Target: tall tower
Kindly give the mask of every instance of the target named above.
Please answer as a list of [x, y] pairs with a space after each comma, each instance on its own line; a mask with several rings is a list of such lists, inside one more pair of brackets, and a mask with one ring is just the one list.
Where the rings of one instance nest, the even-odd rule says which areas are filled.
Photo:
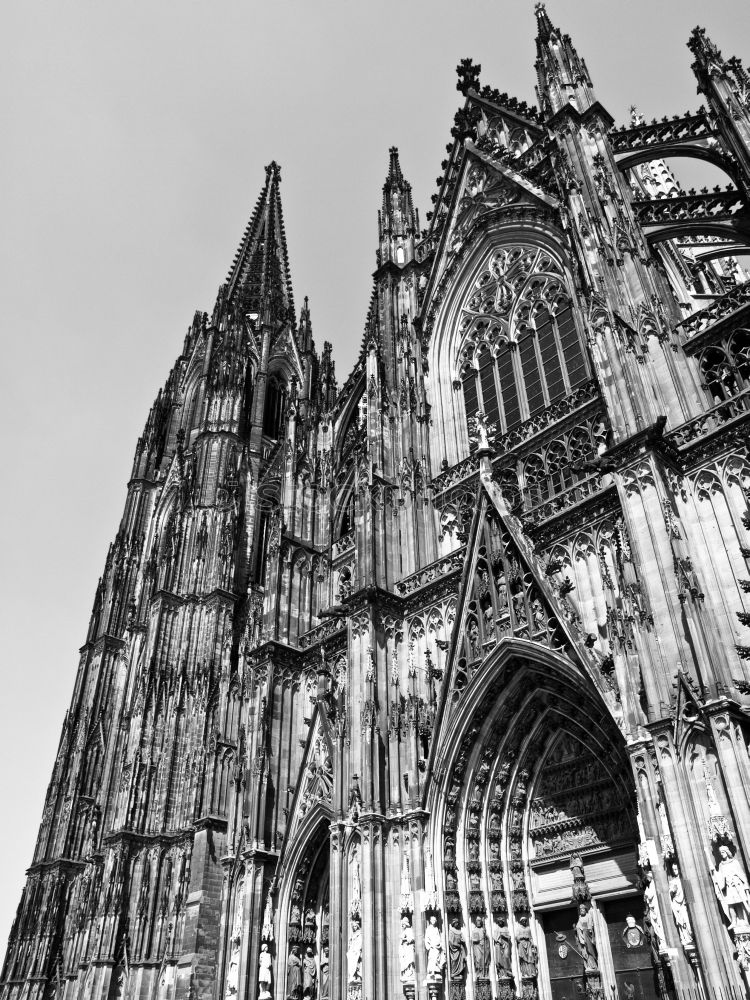
[[[750, 292], [733, 255], [750, 247], [747, 75], [738, 60], [724, 61], [701, 29], [689, 42], [706, 108], [668, 120], [614, 125], [571, 38], [536, 4], [537, 109], [480, 82], [481, 67], [466, 58], [457, 68], [461, 96], [424, 231], [396, 149], [391, 147], [380, 209], [373, 285], [358, 362], [339, 389], [329, 342], [316, 352], [309, 300], [295, 318], [281, 206], [279, 167], [273, 162], [212, 316], [197, 314], [137, 446], [123, 517], [100, 580], [34, 852], [0, 980], [1, 1000], [468, 1000], [635, 996], [650, 1000], [750, 993], [750, 644], [750, 437]], [[664, 165], [674, 156], [710, 161], [731, 179], [728, 189], [685, 191]]]

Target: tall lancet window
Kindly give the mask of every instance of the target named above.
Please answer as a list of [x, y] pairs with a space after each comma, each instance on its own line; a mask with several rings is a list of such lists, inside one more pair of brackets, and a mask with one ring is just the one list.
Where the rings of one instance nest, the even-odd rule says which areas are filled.
[[288, 393], [286, 384], [283, 379], [272, 374], [268, 379], [265, 398], [263, 424], [263, 434], [276, 440], [283, 435], [283, 431], [287, 405]]
[[504, 434], [564, 397], [591, 377], [589, 362], [576, 323], [560, 265], [545, 251], [530, 245], [496, 249], [474, 283], [461, 314], [462, 346], [460, 360], [466, 414], [469, 418], [481, 410]]

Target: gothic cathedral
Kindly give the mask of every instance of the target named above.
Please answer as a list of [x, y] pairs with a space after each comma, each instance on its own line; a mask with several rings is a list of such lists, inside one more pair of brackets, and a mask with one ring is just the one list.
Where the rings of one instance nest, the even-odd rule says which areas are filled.
[[[383, 192], [376, 268], [359, 361], [339, 388], [329, 346], [315, 350], [308, 304], [295, 314], [281, 205], [279, 167], [273, 163], [213, 313], [197, 313], [137, 443], [124, 512], [99, 582], [33, 855], [0, 979], [1, 1000], [530, 1000], [750, 996], [750, 280], [742, 265], [750, 244], [750, 76], [737, 58], [725, 59], [701, 27], [689, 39], [702, 108], [648, 124], [636, 113], [620, 128], [597, 99], [583, 58], [537, 3], [538, 109], [480, 83], [480, 67], [465, 59], [457, 69], [462, 102], [423, 230], [394, 147]], [[727, 174], [727, 186], [685, 191], [668, 164], [675, 157], [696, 157]]]

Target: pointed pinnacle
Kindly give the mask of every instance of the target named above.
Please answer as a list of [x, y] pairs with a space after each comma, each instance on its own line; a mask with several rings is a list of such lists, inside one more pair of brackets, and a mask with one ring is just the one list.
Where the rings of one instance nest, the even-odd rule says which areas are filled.
[[481, 64], [475, 64], [471, 58], [463, 58], [455, 69], [459, 79], [455, 88], [466, 95], [470, 89], [476, 91], [479, 87], [479, 79], [481, 71]]
[[553, 26], [547, 13], [545, 4], [542, 2], [537, 2], [535, 6], [535, 12], [538, 24], [538, 38], [542, 41], [548, 41], [553, 30]]
[[403, 181], [403, 177], [399, 161], [399, 155], [398, 148], [394, 146], [389, 149], [390, 158], [388, 178], [387, 178], [389, 182], [401, 183]]

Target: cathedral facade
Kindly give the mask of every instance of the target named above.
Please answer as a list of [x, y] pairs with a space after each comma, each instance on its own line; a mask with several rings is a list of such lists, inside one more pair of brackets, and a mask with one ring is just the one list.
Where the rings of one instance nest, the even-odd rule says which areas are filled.
[[[98, 587], [33, 855], [0, 978], [1, 1000], [479, 1000], [749, 995], [750, 987], [750, 285], [740, 263], [750, 243], [750, 77], [737, 58], [725, 59], [701, 28], [688, 41], [703, 107], [693, 113], [617, 127], [595, 95], [584, 60], [537, 4], [538, 109], [480, 83], [480, 67], [465, 59], [457, 70], [462, 96], [424, 230], [394, 148], [383, 190], [376, 269], [359, 361], [338, 387], [329, 344], [316, 351], [308, 303], [295, 313], [280, 198], [280, 170], [274, 162], [212, 313], [197, 313], [137, 443], [124, 512]], [[726, 175], [727, 187], [685, 192], [667, 165], [676, 156], [705, 160]]]

